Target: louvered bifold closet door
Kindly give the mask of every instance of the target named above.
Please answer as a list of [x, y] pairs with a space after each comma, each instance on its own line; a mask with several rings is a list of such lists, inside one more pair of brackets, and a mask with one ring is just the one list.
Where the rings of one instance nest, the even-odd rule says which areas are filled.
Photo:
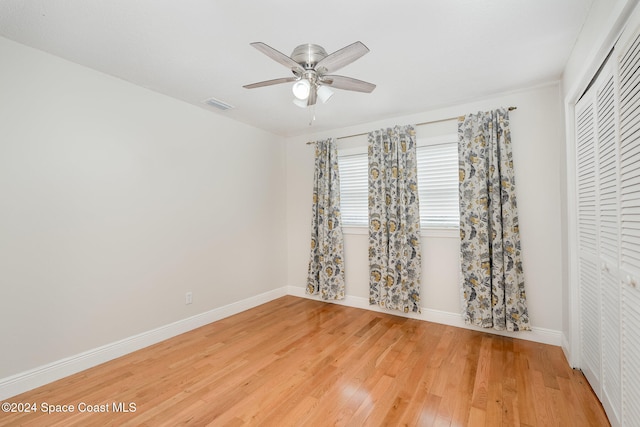
[[640, 275], [640, 35], [637, 24], [632, 27], [634, 35], [629, 37], [627, 42], [623, 36], [621, 43], [624, 47], [619, 57], [620, 101], [620, 200], [621, 238], [621, 273], [625, 283], [622, 289], [622, 351], [623, 397], [622, 419], [623, 425], [640, 426], [640, 293], [638, 282]]
[[602, 70], [596, 85], [596, 112], [598, 175], [598, 218], [597, 225], [598, 232], [600, 271], [601, 322], [602, 402], [613, 425], [619, 424], [621, 412], [621, 353], [620, 330], [620, 287], [618, 266], [619, 262], [619, 206], [618, 167], [618, 124], [616, 88], [613, 67], [609, 62]]
[[577, 191], [578, 257], [578, 275], [580, 294], [580, 306], [581, 368], [598, 396], [601, 397], [600, 374], [601, 369], [600, 310], [600, 300], [597, 247], [598, 248], [596, 226], [597, 215], [596, 192], [597, 187], [596, 162], [596, 147], [595, 106], [592, 97], [585, 97], [576, 105], [577, 169]]

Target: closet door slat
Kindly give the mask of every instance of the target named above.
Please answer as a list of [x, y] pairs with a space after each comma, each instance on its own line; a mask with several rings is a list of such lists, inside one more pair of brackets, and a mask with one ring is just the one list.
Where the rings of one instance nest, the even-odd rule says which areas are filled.
[[618, 65], [620, 82], [620, 100], [619, 104], [620, 118], [620, 247], [621, 254], [620, 265], [620, 281], [625, 284], [622, 288], [621, 310], [622, 372], [622, 425], [640, 425], [640, 345], [640, 289], [637, 284], [640, 277], [640, 32], [637, 27], [634, 36], [630, 37], [619, 59]]

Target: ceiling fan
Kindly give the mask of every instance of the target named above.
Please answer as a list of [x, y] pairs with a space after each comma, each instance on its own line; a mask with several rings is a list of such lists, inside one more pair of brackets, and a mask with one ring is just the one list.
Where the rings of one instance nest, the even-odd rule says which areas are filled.
[[316, 105], [317, 98], [325, 103], [333, 94], [330, 88], [369, 93], [375, 89], [376, 85], [349, 77], [330, 74], [358, 59], [369, 51], [365, 45], [358, 41], [328, 55], [323, 47], [315, 44], [304, 44], [296, 47], [290, 57], [271, 47], [261, 42], [255, 42], [250, 44], [263, 53], [291, 70], [294, 76], [264, 81], [243, 86], [249, 89], [291, 82], [295, 82], [292, 89], [295, 97], [294, 103], [301, 107]]

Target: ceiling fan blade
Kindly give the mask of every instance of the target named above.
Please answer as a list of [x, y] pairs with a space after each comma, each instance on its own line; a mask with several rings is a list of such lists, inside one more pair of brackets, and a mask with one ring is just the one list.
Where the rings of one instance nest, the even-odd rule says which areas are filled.
[[285, 83], [296, 81], [299, 78], [293, 77], [290, 77], [286, 78], [281, 78], [264, 81], [251, 84], [245, 85], [242, 87], [249, 89], [267, 86]]
[[349, 77], [336, 75], [326, 75], [321, 78], [321, 83], [333, 88], [367, 93], [371, 93], [375, 89], [376, 85], [371, 83]]
[[307, 102], [307, 106], [311, 106], [316, 104], [317, 98], [317, 88], [314, 84], [311, 89], [309, 93], [309, 96]]
[[295, 72], [300, 73], [304, 71], [300, 65], [288, 56], [277, 50], [261, 42], [254, 42], [249, 44], [250, 45], [281, 64]]
[[322, 74], [333, 72], [351, 63], [370, 51], [364, 44], [358, 41], [328, 55], [317, 63], [315, 69]]

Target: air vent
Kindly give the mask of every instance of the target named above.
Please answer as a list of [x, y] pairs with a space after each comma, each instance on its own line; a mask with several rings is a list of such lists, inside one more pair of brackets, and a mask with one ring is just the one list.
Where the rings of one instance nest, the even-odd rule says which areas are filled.
[[203, 103], [216, 108], [220, 110], [228, 110], [234, 108], [234, 107], [221, 101], [214, 98], [211, 98], [204, 100]]

